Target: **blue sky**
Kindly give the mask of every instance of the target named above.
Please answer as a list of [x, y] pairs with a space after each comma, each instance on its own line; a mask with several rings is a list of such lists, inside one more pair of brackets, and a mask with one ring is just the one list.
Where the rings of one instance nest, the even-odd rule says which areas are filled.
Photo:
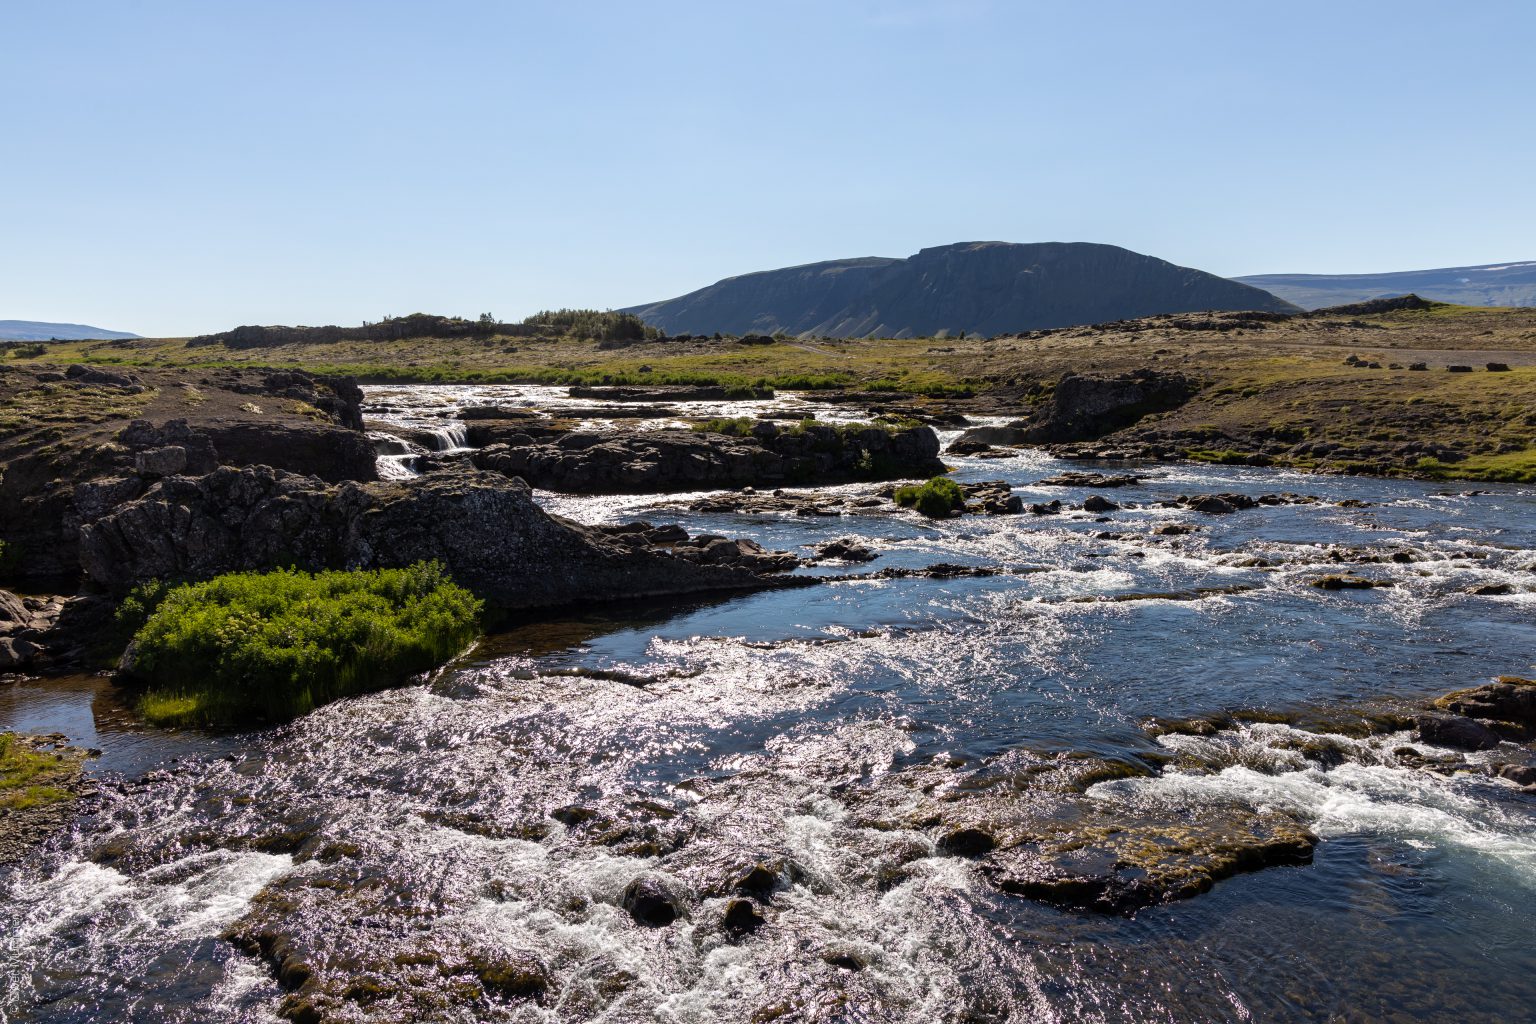
[[676, 295], [732, 274], [843, 256], [909, 254], [925, 246], [972, 239], [1105, 241], [1219, 273], [1381, 271], [1536, 258], [1536, 63], [1530, 56], [1536, 9], [1528, 0], [1293, 2], [882, 0], [756, 3], [235, 0], [3, 0], [0, 20], [0, 318], [78, 321], [148, 334], [189, 334], [247, 323], [350, 323], [418, 310], [512, 318], [556, 306], [614, 307]]

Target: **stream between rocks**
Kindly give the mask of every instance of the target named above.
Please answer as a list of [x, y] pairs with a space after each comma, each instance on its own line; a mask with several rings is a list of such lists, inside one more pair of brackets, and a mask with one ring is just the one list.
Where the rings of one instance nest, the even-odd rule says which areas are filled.
[[[421, 684], [336, 703], [279, 729], [235, 737], [144, 731], [99, 680], [29, 682], [0, 693], [0, 727], [59, 732], [104, 752], [92, 765], [101, 786], [75, 827], [0, 881], [0, 1022], [360, 1020], [693, 1022], [1292, 1021], [1509, 1021], [1536, 1003], [1536, 796], [1491, 774], [1426, 772], [1419, 761], [1444, 754], [1405, 731], [1348, 728], [1500, 674], [1532, 675], [1536, 652], [1536, 488], [1461, 486], [1181, 464], [1112, 467], [1143, 479], [1106, 492], [1037, 483], [1076, 465], [1032, 452], [1008, 459], [948, 458], [960, 483], [1004, 479], [1027, 504], [1061, 499], [1068, 512], [927, 520], [884, 504], [832, 516], [692, 512], [702, 494], [539, 498], [548, 510], [593, 525], [644, 519], [799, 553], [847, 536], [879, 552], [870, 565], [822, 563], [797, 573], [858, 578], [715, 600], [598, 608], [510, 627]], [[1186, 898], [1090, 908], [1040, 881], [1038, 857], [1124, 855], [1124, 892], [1238, 849], [1236, 868], [1194, 878]], [[458, 405], [527, 398], [533, 389], [369, 388], [370, 418], [423, 426]], [[1281, 493], [1320, 498], [1211, 516], [1154, 503], [1176, 495]], [[1316, 839], [1306, 855], [1242, 862], [1252, 835], [1280, 820]], [[994, 575], [868, 577], [868, 572], [940, 565], [1002, 569]], [[1311, 581], [1346, 569], [1391, 586], [1329, 591]], [[1069, 509], [1094, 492], [1126, 507], [1098, 515]], [[754, 415], [773, 403], [732, 403], [707, 415]], [[1148, 721], [1194, 719], [1201, 728], [1148, 729]], [[1124, 845], [1161, 844], [1149, 858]]]

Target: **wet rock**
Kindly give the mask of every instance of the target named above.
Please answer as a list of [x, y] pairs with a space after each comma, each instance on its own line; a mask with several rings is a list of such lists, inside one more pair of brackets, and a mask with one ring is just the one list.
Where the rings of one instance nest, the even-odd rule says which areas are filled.
[[621, 905], [637, 923], [649, 927], [665, 927], [681, 916], [681, 903], [668, 884], [653, 876], [644, 876], [629, 883], [622, 896]]
[[1536, 785], [1536, 763], [1526, 763], [1524, 764], [1507, 764], [1502, 766], [1498, 772], [1499, 777], [1522, 786], [1531, 786]]
[[1325, 590], [1368, 589], [1393, 586], [1392, 581], [1375, 579], [1361, 576], [1351, 573], [1342, 573], [1320, 576], [1310, 581], [1311, 586]]
[[475, 974], [487, 992], [505, 999], [538, 999], [552, 986], [548, 968], [537, 956], [526, 952], [505, 952], [491, 953], [481, 952], [472, 956], [470, 962]]
[[1054, 486], [1104, 488], [1114, 488], [1134, 485], [1141, 482], [1141, 477], [1128, 474], [1118, 474], [1108, 475], [1096, 472], [1067, 471], [1038, 481], [1036, 486]]
[[990, 855], [984, 868], [996, 886], [1006, 892], [1073, 909], [1121, 913], [1203, 893], [1223, 877], [1268, 867], [1309, 863], [1317, 838], [1290, 816], [1238, 807], [1161, 807], [1156, 814], [1124, 808], [1112, 812], [1096, 807], [1080, 808], [1078, 814], [1024, 828], [1020, 841]]
[[1505, 731], [1517, 734], [1536, 733], [1536, 681], [1510, 676], [1502, 676], [1492, 683], [1448, 694], [1435, 702], [1435, 707], [1453, 714], [1500, 725]]
[[753, 933], [766, 922], [756, 906], [749, 900], [737, 898], [729, 901], [722, 916], [722, 925], [729, 931], [740, 933]]
[[1418, 718], [1416, 724], [1417, 735], [1420, 741], [1433, 745], [1465, 750], [1482, 750], [1496, 748], [1502, 741], [1502, 737], [1488, 727], [1470, 718], [1455, 716], [1424, 715]]
[[936, 843], [936, 847], [942, 854], [964, 857], [976, 857], [991, 852], [997, 845], [995, 837], [986, 830], [975, 827], [962, 827], [950, 831], [942, 835]]
[[874, 560], [878, 555], [874, 550], [853, 538], [842, 538], [819, 546], [816, 550], [816, 560], [839, 560], [851, 562], [866, 562]]
[[854, 954], [844, 951], [828, 951], [824, 956], [825, 963], [844, 971], [857, 972], [864, 970], [867, 965], [864, 961]]
[[1020, 497], [1013, 494], [1011, 486], [1004, 480], [959, 485], [966, 503], [965, 510], [973, 514], [1003, 515], [1016, 514], [1023, 510], [1024, 504]]
[[1028, 512], [1033, 515], [1054, 515], [1059, 514], [1062, 510], [1062, 503], [1058, 500], [1053, 500], [1048, 503], [1032, 503], [1027, 506]]
[[1198, 528], [1192, 524], [1173, 523], [1160, 526], [1151, 531], [1154, 535], [1165, 536], [1177, 536], [1186, 535], [1195, 532]]
[[1473, 596], [1507, 596], [1515, 592], [1512, 585], [1505, 583], [1490, 583], [1471, 587], [1465, 592]]
[[1119, 510], [1120, 505], [1100, 495], [1094, 494], [1085, 499], [1082, 505], [1083, 510], [1092, 513], [1101, 513]]

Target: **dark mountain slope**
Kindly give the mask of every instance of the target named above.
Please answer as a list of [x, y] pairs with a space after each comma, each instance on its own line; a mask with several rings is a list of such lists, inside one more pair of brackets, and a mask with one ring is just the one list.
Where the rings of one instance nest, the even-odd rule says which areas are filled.
[[1294, 311], [1293, 306], [1262, 290], [1114, 246], [1090, 243], [1040, 243], [968, 242], [925, 249], [907, 259], [870, 258], [832, 261], [738, 276], [678, 298], [627, 309], [670, 333], [786, 333], [848, 337], [876, 336], [907, 337], [960, 332], [986, 335], [1118, 320], [1165, 313], [1221, 310]]
[[1304, 308], [1311, 309], [1412, 293], [1431, 300], [1477, 306], [1536, 307], [1536, 262], [1511, 263], [1376, 274], [1342, 275], [1279, 274], [1239, 277], [1234, 280], [1267, 290]]

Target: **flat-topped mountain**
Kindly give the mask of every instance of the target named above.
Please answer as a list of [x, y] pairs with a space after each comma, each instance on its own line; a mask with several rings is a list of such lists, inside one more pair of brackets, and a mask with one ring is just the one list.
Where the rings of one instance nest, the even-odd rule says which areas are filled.
[[1388, 273], [1348, 275], [1281, 274], [1244, 276], [1232, 279], [1264, 289], [1307, 310], [1413, 293], [1430, 300], [1476, 306], [1536, 307], [1536, 262], [1509, 263]]
[[907, 259], [874, 257], [829, 261], [732, 277], [686, 295], [625, 310], [672, 334], [770, 334], [781, 331], [795, 335], [915, 337], [959, 333], [988, 335], [1120, 320], [1166, 313], [1224, 310], [1296, 311], [1293, 305], [1261, 289], [1110, 245], [1090, 243], [1043, 243], [967, 242], [924, 249]]
[[18, 320], [0, 320], [0, 341], [98, 340], [132, 339], [140, 336], [131, 333], [112, 331], [80, 324], [41, 322]]

